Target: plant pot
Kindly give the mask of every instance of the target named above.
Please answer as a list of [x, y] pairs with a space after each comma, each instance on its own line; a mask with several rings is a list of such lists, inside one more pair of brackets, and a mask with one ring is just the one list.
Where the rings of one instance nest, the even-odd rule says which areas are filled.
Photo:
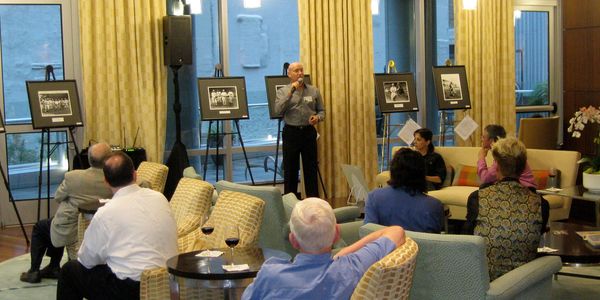
[[597, 174], [583, 173], [583, 184], [584, 188], [588, 189], [590, 193], [600, 193], [600, 174]]

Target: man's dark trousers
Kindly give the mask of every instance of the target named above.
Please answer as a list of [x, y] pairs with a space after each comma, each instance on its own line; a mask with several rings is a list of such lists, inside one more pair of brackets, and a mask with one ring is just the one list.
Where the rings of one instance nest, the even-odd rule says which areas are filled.
[[315, 127], [310, 125], [302, 126], [297, 126], [285, 125], [282, 133], [283, 143], [284, 194], [293, 193], [297, 194], [299, 165], [300, 155], [302, 156], [305, 190], [307, 197], [319, 197], [318, 184], [317, 145], [316, 141], [317, 133]]

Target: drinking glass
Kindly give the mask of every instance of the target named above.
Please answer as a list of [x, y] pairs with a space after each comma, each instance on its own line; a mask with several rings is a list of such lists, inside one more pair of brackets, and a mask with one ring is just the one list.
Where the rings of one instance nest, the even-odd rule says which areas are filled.
[[208, 220], [209, 220], [210, 215], [208, 212], [203, 215], [201, 223], [201, 230], [203, 234], [207, 236], [211, 234], [214, 230], [214, 228], [212, 224], [208, 224]]
[[238, 245], [240, 240], [239, 235], [239, 230], [237, 225], [230, 225], [232, 226], [227, 226], [225, 234], [225, 242], [227, 246], [231, 249], [231, 265], [234, 265], [234, 248]]

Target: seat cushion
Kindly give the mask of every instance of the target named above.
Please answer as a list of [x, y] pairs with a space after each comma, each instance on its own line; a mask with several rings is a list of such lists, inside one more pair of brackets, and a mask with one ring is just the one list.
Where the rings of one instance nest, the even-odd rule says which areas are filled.
[[427, 194], [439, 200], [444, 204], [449, 205], [461, 206], [466, 207], [468, 198], [470, 194], [478, 189], [478, 187], [468, 186], [449, 186], [435, 191], [431, 191]]
[[547, 200], [549, 203], [550, 210], [551, 209], [558, 209], [563, 207], [565, 198], [560, 196], [554, 195], [543, 195], [543, 198]]

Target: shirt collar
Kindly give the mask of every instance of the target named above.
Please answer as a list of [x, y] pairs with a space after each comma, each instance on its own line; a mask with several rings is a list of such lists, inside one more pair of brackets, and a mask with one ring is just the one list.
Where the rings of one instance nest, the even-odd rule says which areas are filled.
[[332, 256], [331, 253], [318, 254], [314, 254], [298, 253], [294, 259], [294, 263], [304, 264], [311, 263], [324, 263], [332, 260]]
[[136, 183], [134, 183], [127, 186], [120, 188], [115, 194], [114, 192], [113, 198], [121, 197], [135, 192], [141, 189]]

